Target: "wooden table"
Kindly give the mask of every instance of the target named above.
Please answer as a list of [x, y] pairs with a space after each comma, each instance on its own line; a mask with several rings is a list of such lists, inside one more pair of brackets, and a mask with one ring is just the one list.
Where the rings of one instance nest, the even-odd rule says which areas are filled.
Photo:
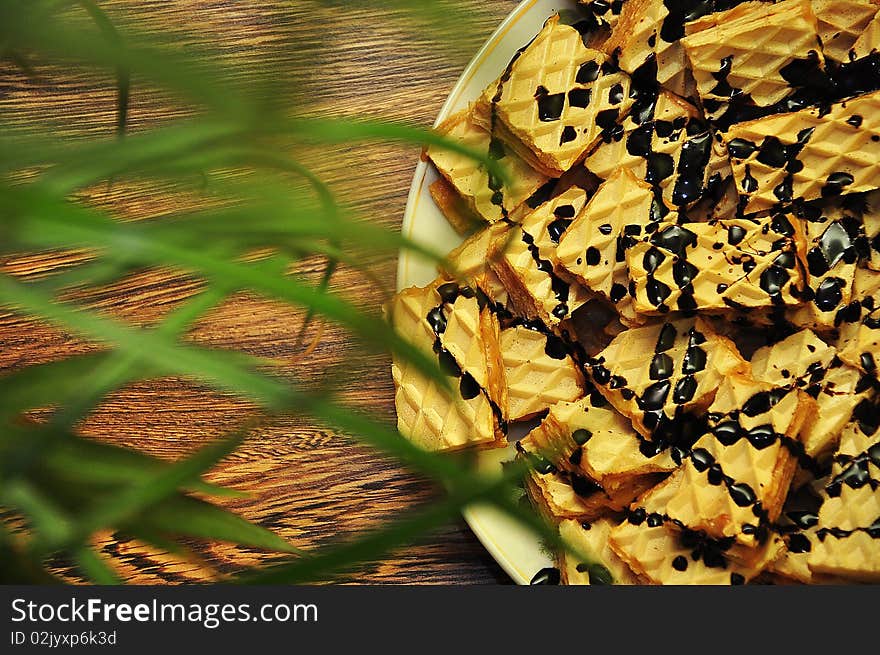
[[[472, 1], [474, 30], [459, 32], [455, 48], [443, 47], [366, 3], [295, 1], [234, 2], [229, 0], [107, 0], [101, 3], [120, 23], [139, 21], [174, 42], [208, 44], [237, 71], [251, 62], [276, 65], [282, 93], [301, 94], [312, 109], [322, 114], [379, 116], [429, 126], [468, 59], [515, 4], [514, 0]], [[290, 539], [295, 545], [309, 549], [353, 534], [405, 509], [437, 498], [438, 489], [367, 449], [304, 420], [289, 418], [261, 428], [208, 478], [251, 493], [250, 498], [226, 502], [229, 507]], [[289, 362], [303, 379], [343, 367], [346, 374], [342, 397], [393, 421], [393, 389], [387, 357], [363, 355], [342, 330], [327, 324], [316, 350], [300, 361], [293, 345], [303, 314], [257, 298], [235, 297], [198, 324], [191, 337], [207, 346], [232, 348]], [[85, 433], [174, 460], [229, 430], [254, 411], [244, 403], [207, 393], [181, 380], [131, 385], [108, 398], [82, 428]], [[67, 75], [37, 67], [42, 76], [36, 82], [7, 67], [0, 76], [0, 111], [17, 121], [51, 120], [68, 134], [105, 136], [113, 132], [113, 80]], [[328, 148], [308, 162], [359, 212], [383, 225], [398, 229], [419, 148], [371, 144]], [[460, 520], [416, 544], [340, 579], [345, 581], [375, 583], [505, 583], [509, 580]], [[154, 321], [194, 291], [192, 284], [172, 276], [145, 273], [93, 293], [91, 303], [136, 323]], [[66, 356], [89, 348], [74, 337], [0, 313], [0, 372]], [[128, 582], [175, 583], [203, 579], [201, 568], [108, 536], [102, 544]], [[170, 208], [164, 187], [122, 187], [90, 191], [87, 199], [129, 218], [151, 216]], [[134, 84], [130, 128], [136, 131], [178, 115], [165, 98]], [[381, 303], [383, 296], [378, 284], [345, 267], [334, 277], [334, 287], [367, 304]], [[202, 547], [201, 554], [223, 572], [259, 561], [261, 552], [215, 544]], [[1, 262], [6, 269], [27, 276], [60, 264], [65, 257], [22, 257]], [[293, 70], [278, 52], [293, 43], [315, 63], [307, 72]], [[387, 290], [394, 286], [395, 261], [378, 262], [374, 275]], [[322, 261], [305, 261], [299, 272], [317, 277]], [[61, 574], [76, 575], [59, 562]]]

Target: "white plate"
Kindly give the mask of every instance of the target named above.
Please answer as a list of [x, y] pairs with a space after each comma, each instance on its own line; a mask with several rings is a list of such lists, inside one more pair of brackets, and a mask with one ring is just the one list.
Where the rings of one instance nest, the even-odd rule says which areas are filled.
[[[540, 30], [546, 19], [556, 12], [576, 8], [576, 2], [555, 0], [525, 0], [509, 15], [465, 69], [439, 114], [435, 126], [479, 97], [482, 91], [501, 74], [516, 51], [531, 40]], [[536, 536], [493, 508], [481, 505], [468, 508], [464, 513], [465, 520], [493, 557], [518, 584], [528, 584], [538, 570], [554, 564]], [[416, 168], [402, 225], [402, 234], [442, 252], [448, 252], [460, 243], [461, 239], [452, 229], [432, 200], [428, 188], [437, 178], [436, 172], [423, 161]], [[400, 257], [397, 274], [397, 289], [426, 284], [438, 275], [433, 264], [408, 252], [403, 252]], [[506, 450], [481, 453], [480, 465], [489, 468], [500, 468], [500, 462], [514, 455], [512, 447]]]

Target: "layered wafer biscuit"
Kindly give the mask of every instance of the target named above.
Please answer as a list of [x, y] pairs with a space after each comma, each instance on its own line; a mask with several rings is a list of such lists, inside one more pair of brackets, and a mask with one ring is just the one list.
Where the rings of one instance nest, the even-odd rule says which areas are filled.
[[810, 554], [818, 542], [817, 531], [818, 516], [814, 511], [802, 510], [798, 511], [787, 511], [780, 517], [777, 528], [782, 536], [784, 547], [768, 567], [768, 572], [783, 579], [804, 584], [833, 584], [839, 581], [836, 577], [814, 573], [808, 566]]
[[489, 252], [490, 265], [509, 292], [511, 303], [521, 316], [531, 319], [537, 319], [552, 327], [571, 317], [574, 311], [591, 298], [589, 291], [555, 266], [555, 245], [567, 230], [570, 222], [583, 206], [587, 196], [582, 189], [574, 187], [545, 203], [523, 218], [522, 224], [513, 228], [494, 242]]
[[877, 377], [880, 363], [880, 272], [865, 268], [858, 268], [854, 277], [853, 292], [854, 301], [838, 313], [839, 331], [839, 338], [836, 345], [841, 359], [850, 365], [871, 376]]
[[613, 29], [618, 21], [624, 6], [628, 0], [577, 0], [585, 13], [596, 18], [598, 23]]
[[669, 4], [661, 0], [629, 0], [622, 8], [621, 14], [610, 37], [602, 45], [604, 52], [617, 55], [621, 68], [637, 77], [649, 80], [682, 97], [694, 96], [694, 84], [683, 47], [678, 39], [684, 34], [683, 27], [676, 30], [673, 24], [678, 20], [683, 24], [684, 16], [670, 16]]
[[748, 365], [731, 341], [717, 335], [705, 320], [697, 318], [657, 323], [623, 332], [592, 362], [591, 375], [599, 390], [615, 408], [631, 420], [636, 430], [656, 442], [658, 446], [671, 445], [686, 449], [700, 434], [690, 435], [692, 420], [710, 405], [722, 380], [731, 373], [748, 370]]
[[622, 316], [630, 322], [637, 322], [634, 314], [626, 309], [630, 302], [625, 257], [626, 248], [644, 233], [645, 226], [656, 217], [655, 199], [649, 184], [639, 181], [628, 169], [619, 169], [602, 184], [560, 240], [556, 255], [560, 266], [591, 290], [600, 293], [617, 307]]
[[724, 125], [738, 120], [734, 115], [743, 108], [747, 110], [770, 108], [795, 92], [798, 88], [810, 85], [813, 81], [810, 76], [824, 68], [816, 22], [809, 0], [786, 0], [778, 3], [751, 3], [715, 26], [709, 26], [682, 39], [702, 103], [710, 120], [719, 121]]
[[796, 459], [791, 447], [812, 407], [809, 397], [795, 389], [774, 387], [745, 376], [730, 376], [723, 381], [708, 414], [708, 432], [695, 442], [688, 458], [669, 480], [677, 479], [676, 490], [666, 504], [668, 515], [688, 528], [706, 533], [717, 538], [732, 538], [746, 546], [755, 546], [767, 539], [770, 526], [779, 516], [795, 471]]
[[612, 493], [625, 486], [632, 487], [635, 478], [644, 477], [643, 491], [657, 482], [656, 475], [671, 472], [676, 466], [668, 452], [657, 452], [651, 445], [642, 452], [643, 437], [634, 430], [630, 421], [616, 411], [600, 396], [601, 403], [594, 397], [587, 397], [576, 402], [564, 402], [553, 406], [541, 424], [528, 437], [533, 449], [562, 469], [585, 476]]
[[[445, 451], [471, 446], [501, 445], [505, 439], [488, 393], [476, 380], [485, 379], [488, 386], [494, 386], [489, 380], [499, 372], [493, 370], [500, 360], [500, 350], [496, 358], [490, 354], [497, 347], [497, 323], [493, 323], [492, 317], [480, 311], [471, 291], [462, 293], [456, 284], [446, 286], [430, 285], [424, 288], [413, 287], [396, 295], [389, 307], [390, 321], [394, 330], [428, 355], [436, 356], [449, 381], [451, 392], [428, 378], [409, 362], [395, 354], [392, 363], [392, 373], [396, 388], [395, 398], [399, 431], [418, 445], [428, 450]], [[469, 368], [460, 363], [451, 352], [456, 351]], [[484, 353], [474, 359], [475, 350]], [[451, 320], [453, 329], [446, 335]]]
[[592, 492], [584, 497], [576, 493], [568, 476], [555, 470], [547, 471], [530, 471], [525, 478], [525, 489], [530, 502], [546, 520], [553, 523], [564, 520], [590, 520], [607, 513], [606, 496]]
[[708, 125], [702, 120], [696, 108], [686, 101], [666, 91], [660, 91], [652, 116], [632, 112], [624, 121], [622, 138], [601, 143], [584, 161], [584, 165], [600, 178], [608, 179], [620, 169], [627, 169], [639, 179], [659, 189], [665, 205], [670, 208], [688, 207], [705, 198], [720, 195], [718, 188], [724, 180], [732, 175], [726, 155], [715, 151]]
[[821, 40], [823, 52], [826, 58], [842, 63], [851, 61], [851, 52], [856, 43], [868, 28], [878, 11], [878, 4], [870, 0], [811, 0], [812, 8], [817, 20], [818, 33]]
[[789, 314], [789, 320], [794, 324], [828, 331], [835, 327], [838, 312], [851, 302], [854, 275], [859, 257], [859, 249], [863, 250], [867, 240], [861, 218], [848, 210], [844, 204], [838, 201], [824, 206], [799, 210], [798, 215], [805, 234], [807, 284], [802, 295], [804, 303]]
[[880, 185], [880, 92], [874, 92], [824, 108], [811, 108], [796, 112], [776, 115], [734, 125], [724, 134], [735, 178], [743, 200], [742, 209], [747, 214], [770, 209], [779, 203], [786, 203], [796, 199], [813, 200], [822, 197], [873, 190]]
[[827, 496], [819, 511], [817, 529], [818, 543], [813, 544], [808, 562], [811, 571], [839, 576], [865, 582], [880, 582], [880, 490], [880, 407], [871, 405], [844, 430], [830, 481], [826, 487]]
[[500, 347], [507, 393], [506, 419], [512, 421], [528, 419], [546, 410], [557, 403], [578, 400], [584, 394], [584, 383], [582, 374], [560, 338], [525, 326], [516, 326], [502, 330], [500, 340]]
[[[865, 58], [875, 56], [880, 48], [880, 12], [875, 11], [874, 15], [867, 23], [849, 50], [845, 53], [846, 59], [841, 60], [850, 62], [862, 60]], [[872, 9], [878, 9], [878, 3], [871, 2], [874, 7], [862, 9], [868, 13]], [[847, 33], [847, 43], [851, 37]]]
[[510, 300], [506, 289], [491, 267], [490, 252], [498, 243], [502, 243], [511, 232], [510, 226], [502, 221], [484, 226], [481, 230], [472, 234], [448, 254], [445, 260], [438, 267], [438, 271], [443, 278], [449, 281], [458, 281], [475, 286], [481, 290], [501, 313], [509, 315], [508, 307]]
[[677, 493], [679, 478], [671, 478], [644, 494], [629, 511], [626, 520], [611, 530], [610, 539], [611, 548], [640, 578], [654, 584], [683, 584], [734, 585], [743, 584], [760, 574], [777, 555], [782, 542], [775, 537], [769, 537], [763, 545], [748, 547], [736, 543], [734, 539], [715, 539], [703, 533], [678, 527], [666, 513], [666, 505]]
[[[619, 129], [619, 121], [625, 117], [632, 103], [629, 76], [616, 70], [603, 53], [585, 47], [580, 33], [573, 27], [560, 23], [558, 15], [550, 18], [538, 36], [514, 58], [499, 80], [488, 87], [477, 106], [478, 120], [492, 133], [510, 142], [519, 141], [534, 154], [539, 170], [554, 177], [566, 171], [582, 160], [586, 153], [603, 137], [609, 138]], [[507, 131], [497, 130], [500, 123]]]
[[576, 554], [563, 550], [557, 558], [563, 584], [570, 585], [630, 585], [639, 584], [637, 578], [625, 563], [614, 553], [609, 544], [609, 535], [615, 522], [607, 517], [590, 522], [568, 520], [562, 521], [558, 526], [560, 537], [578, 553]]
[[681, 225], [667, 221], [626, 252], [634, 304], [637, 312], [648, 315], [661, 315], [673, 310], [691, 312], [698, 310], [713, 312], [777, 307], [800, 304], [801, 275], [798, 264], [799, 224], [783, 214], [769, 218], [751, 220], [743, 219]]
[[816, 400], [816, 413], [807, 420], [801, 430], [799, 440], [803, 445], [805, 454], [814, 459], [823, 459], [833, 451], [844, 427], [850, 420], [857, 405], [870, 395], [871, 388], [862, 384], [862, 372], [842, 361], [838, 356], [835, 348], [827, 344], [810, 330], [802, 330], [775, 344], [757, 350], [751, 359], [752, 373], [756, 379], [779, 386], [789, 386], [801, 389]]
[[[504, 187], [492, 180], [485, 166], [465, 155], [435, 146], [427, 148], [427, 155], [443, 177], [458, 193], [470, 211], [489, 222], [495, 222], [505, 217], [506, 212], [513, 212], [547, 181], [547, 177], [533, 170], [512, 151], [497, 140], [493, 141], [488, 132], [474, 123], [468, 111], [463, 111], [449, 118], [436, 129], [440, 134], [478, 153], [487, 153], [495, 159], [505, 172], [509, 183]], [[449, 206], [450, 201], [444, 199], [442, 207]]]
[[866, 268], [876, 271], [880, 271], [880, 191], [875, 191], [859, 196], [851, 196], [855, 200], [859, 200], [862, 224], [868, 244], [867, 253], [863, 255], [862, 263]]

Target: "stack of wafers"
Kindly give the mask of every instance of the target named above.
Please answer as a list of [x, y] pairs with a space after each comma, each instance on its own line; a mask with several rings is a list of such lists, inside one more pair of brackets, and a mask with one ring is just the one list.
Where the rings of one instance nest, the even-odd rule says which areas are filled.
[[499, 163], [505, 180], [490, 174], [485, 164], [434, 146], [425, 153], [439, 173], [430, 192], [455, 229], [466, 237], [429, 285], [402, 290], [385, 309], [395, 331], [437, 362], [447, 385], [395, 355], [393, 367], [400, 432], [429, 451], [507, 447], [530, 466], [523, 491], [571, 548], [558, 553], [559, 580], [567, 584], [703, 584], [880, 582], [880, 17], [876, 0], [823, 0], [664, 2], [660, 0], [583, 1], [580, 17], [553, 16], [467, 110], [442, 123], [439, 133]]

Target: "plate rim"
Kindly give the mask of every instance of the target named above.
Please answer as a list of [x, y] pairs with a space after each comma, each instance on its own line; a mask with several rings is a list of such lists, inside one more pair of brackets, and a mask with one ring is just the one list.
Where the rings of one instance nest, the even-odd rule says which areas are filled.
[[[540, 0], [522, 0], [499, 25], [473, 57], [463, 71], [439, 111], [433, 127], [438, 127], [451, 113], [454, 107], [458, 104], [465, 89], [486, 60], [515, 25], [537, 4]], [[488, 508], [481, 505], [473, 505], [465, 508], [462, 512], [463, 518], [482, 545], [499, 565], [511, 578], [516, 584], [523, 585], [529, 584], [529, 577], [493, 539], [493, 530], [487, 528], [481, 519]], [[415, 168], [400, 229], [403, 236], [411, 237], [415, 226], [415, 220], [429, 169], [429, 163], [422, 158]], [[399, 292], [401, 280], [409, 277], [410, 256], [399, 256], [396, 273], [396, 287]]]

